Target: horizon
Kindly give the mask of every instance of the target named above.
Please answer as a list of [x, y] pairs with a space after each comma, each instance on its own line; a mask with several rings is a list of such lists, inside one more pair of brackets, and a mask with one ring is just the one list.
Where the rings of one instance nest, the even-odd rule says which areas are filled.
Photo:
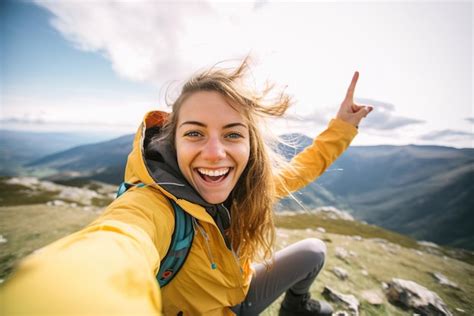
[[[356, 102], [374, 105], [374, 110], [362, 123], [352, 146], [395, 145], [417, 145], [474, 148], [474, 125], [472, 77], [472, 55], [473, 4], [469, 2], [433, 2], [415, 1], [408, 3], [391, 2], [367, 3], [357, 1], [328, 3], [318, 1], [291, 4], [266, 1], [235, 3], [224, 2], [176, 3], [149, 2], [121, 3], [81, 3], [65, 1], [3, 1], [1, 5], [2, 91], [1, 128], [30, 131], [73, 132], [88, 131], [123, 134], [135, 132], [145, 112], [152, 110], [167, 110], [164, 99], [166, 91], [198, 70], [222, 60], [237, 60], [250, 53], [254, 61], [251, 68], [252, 84], [260, 88], [268, 79], [293, 96], [297, 103], [288, 111], [287, 120], [270, 121], [273, 133], [298, 132], [312, 138], [321, 132], [335, 114], [348, 86], [353, 70], [361, 73], [356, 92]], [[283, 16], [287, 22], [284, 26], [279, 22]]]
[[[103, 142], [107, 142], [116, 139], [121, 138], [126, 136], [133, 137], [136, 133], [120, 133], [110, 132], [105, 134], [100, 132], [94, 131], [35, 131], [19, 130], [15, 130], [0, 128], [0, 132], [9, 132], [27, 134], [55, 134], [59, 135], [82, 136], [88, 141], [75, 145], [65, 150], [52, 153], [55, 154], [59, 152], [68, 150], [78, 146], [97, 144]], [[462, 150], [469, 149], [474, 149], [474, 148], [470, 147], [458, 147], [442, 145], [432, 144], [407, 144], [397, 145], [389, 144], [361, 145], [353, 145], [351, 144], [349, 148], [358, 147], [405, 147], [409, 146], [422, 147], [438, 147], [445, 148]], [[301, 133], [296, 132], [296, 133], [289, 132], [289, 133], [278, 134], [277, 137], [282, 137], [286, 135], [295, 134], [306, 137], [312, 139], [311, 137]]]

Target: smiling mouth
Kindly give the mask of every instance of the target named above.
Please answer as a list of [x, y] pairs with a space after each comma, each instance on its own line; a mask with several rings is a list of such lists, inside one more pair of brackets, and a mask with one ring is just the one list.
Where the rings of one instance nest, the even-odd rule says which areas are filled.
[[201, 168], [197, 168], [196, 170], [199, 175], [205, 182], [212, 183], [217, 183], [221, 182], [229, 175], [231, 168], [226, 167], [228, 168], [211, 169]]

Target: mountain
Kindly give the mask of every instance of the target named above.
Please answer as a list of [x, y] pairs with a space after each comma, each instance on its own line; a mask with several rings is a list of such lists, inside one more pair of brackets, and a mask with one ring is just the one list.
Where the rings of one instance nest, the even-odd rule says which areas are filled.
[[133, 135], [126, 135], [107, 141], [98, 143], [79, 146], [68, 150], [53, 154], [34, 161], [26, 165], [26, 167], [38, 170], [47, 175], [49, 180], [63, 180], [69, 178], [80, 178], [96, 180], [114, 184], [118, 184], [122, 182], [127, 156], [132, 149]]
[[[332, 205], [349, 212], [358, 219], [406, 234], [419, 239], [425, 239], [452, 246], [474, 249], [474, 153], [474, 149], [460, 149], [436, 146], [408, 146], [367, 146], [351, 147], [316, 181], [294, 194], [295, 199], [288, 198], [281, 201], [278, 210], [301, 210], [302, 206], [308, 209], [328, 205]], [[50, 179], [57, 180], [73, 177], [98, 180], [118, 185], [122, 180], [126, 158], [131, 149], [133, 136], [127, 135], [110, 141], [81, 146], [40, 159], [27, 166], [50, 174]], [[283, 135], [284, 144], [279, 144], [278, 150], [289, 159], [313, 140], [298, 134]]]
[[41, 157], [72, 148], [82, 144], [86, 144], [110, 139], [110, 134], [87, 133], [85, 132], [80, 133], [66, 132], [62, 133], [54, 132], [35, 132], [4, 130], [0, 130], [0, 175], [15, 175], [24, 173], [23, 165], [32, 161], [36, 160]]
[[[437, 146], [409, 146], [365, 146], [351, 147], [315, 182], [303, 189], [296, 197], [307, 196], [303, 201], [307, 202], [309, 197], [317, 196], [317, 192], [330, 192], [339, 203], [339, 208], [350, 210], [356, 218], [421, 239], [431, 240], [436, 242], [453, 246], [474, 249], [474, 176], [474, 149], [460, 149]], [[293, 140], [293, 146], [279, 145], [279, 151], [289, 159], [312, 141], [309, 137], [294, 134], [286, 136], [285, 141]]]

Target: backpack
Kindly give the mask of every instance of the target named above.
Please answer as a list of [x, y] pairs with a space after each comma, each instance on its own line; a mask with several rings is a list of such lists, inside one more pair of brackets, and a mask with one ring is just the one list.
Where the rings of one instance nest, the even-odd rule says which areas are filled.
[[[156, 278], [161, 288], [168, 284], [177, 274], [187, 258], [194, 238], [194, 232], [193, 217], [186, 212], [173, 200], [168, 198], [173, 208], [175, 223], [174, 229], [169, 248], [167, 253], [160, 262], [160, 268], [156, 276]], [[134, 186], [139, 187], [145, 187], [143, 183], [134, 184], [123, 182], [119, 187], [117, 193], [116, 198], [123, 194], [130, 188]]]

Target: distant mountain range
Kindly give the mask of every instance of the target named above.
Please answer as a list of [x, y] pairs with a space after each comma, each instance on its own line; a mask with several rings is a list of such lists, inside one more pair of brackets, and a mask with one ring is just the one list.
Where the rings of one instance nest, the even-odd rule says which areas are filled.
[[119, 184], [123, 181], [123, 177], [127, 156], [132, 149], [133, 135], [127, 135], [107, 141], [75, 147], [71, 149], [50, 155], [34, 161], [25, 166], [29, 168], [39, 170], [41, 174], [47, 174], [47, 178], [51, 180], [69, 178], [80, 178], [91, 179], [113, 184]]
[[79, 133], [69, 132], [32, 132], [24, 131], [0, 130], [0, 175], [16, 175], [24, 172], [23, 166], [27, 163], [37, 160], [48, 155], [52, 154], [84, 144], [88, 144], [95, 142], [103, 141], [112, 138], [111, 133], [105, 133], [83, 132]]
[[[325, 191], [331, 192], [338, 201], [347, 205], [356, 218], [415, 237], [453, 246], [474, 249], [474, 149], [458, 149], [448, 147], [407, 145], [409, 146], [352, 146], [315, 182], [303, 189], [301, 195], [304, 202], [317, 194], [323, 187]], [[313, 141], [308, 137], [297, 135], [289, 135], [297, 140], [296, 149], [280, 145], [280, 150], [289, 158]]]
[[[293, 195], [301, 204], [291, 199], [282, 200], [278, 208], [282, 209], [301, 210], [302, 206], [309, 209], [326, 205], [332, 205], [349, 211], [358, 219], [409, 235], [418, 239], [430, 240], [442, 244], [470, 249], [474, 249], [474, 149], [459, 149], [446, 147], [410, 145], [406, 146], [367, 146], [351, 147], [316, 181]], [[27, 164], [26, 168], [52, 179], [78, 178], [92, 179], [114, 184], [121, 183], [127, 156], [132, 147], [133, 135], [127, 135], [109, 141], [80, 146], [41, 158]], [[280, 145], [279, 150], [289, 159], [313, 141], [309, 138], [298, 134], [283, 135], [286, 141], [295, 140], [293, 146]]]

